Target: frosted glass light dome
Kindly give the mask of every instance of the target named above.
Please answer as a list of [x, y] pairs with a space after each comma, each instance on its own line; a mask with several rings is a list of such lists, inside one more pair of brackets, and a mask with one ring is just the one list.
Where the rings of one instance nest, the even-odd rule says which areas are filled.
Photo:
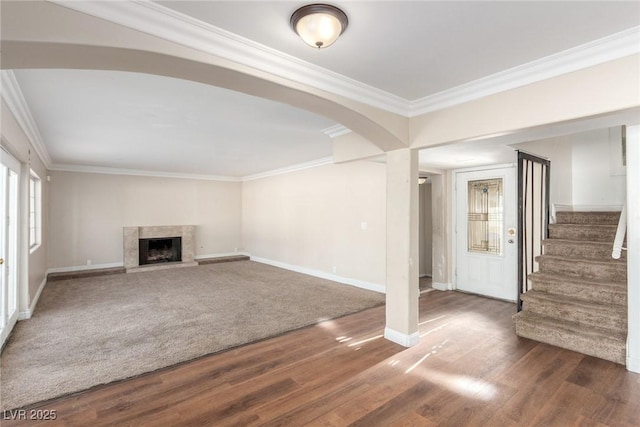
[[345, 30], [348, 24], [348, 20], [346, 14], [339, 9], [333, 6], [325, 4], [313, 4], [302, 7], [294, 12], [291, 18], [291, 25], [294, 30], [309, 46], [320, 49], [325, 48], [334, 43]]

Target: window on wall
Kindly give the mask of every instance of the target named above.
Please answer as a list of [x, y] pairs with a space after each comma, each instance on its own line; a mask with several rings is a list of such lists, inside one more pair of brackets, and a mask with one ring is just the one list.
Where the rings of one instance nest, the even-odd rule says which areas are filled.
[[29, 242], [31, 251], [35, 250], [41, 243], [41, 180], [33, 170], [30, 171], [29, 192]]

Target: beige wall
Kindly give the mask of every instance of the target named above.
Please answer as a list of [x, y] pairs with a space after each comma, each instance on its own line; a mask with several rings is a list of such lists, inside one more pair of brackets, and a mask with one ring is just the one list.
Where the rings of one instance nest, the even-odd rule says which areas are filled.
[[629, 56], [488, 96], [462, 104], [413, 117], [410, 122], [411, 147], [420, 148], [453, 142], [486, 138], [497, 135], [529, 129], [556, 123], [566, 123], [580, 118], [595, 117], [640, 107], [640, 81], [637, 76], [640, 65], [640, 55], [635, 54]]
[[[1, 129], [3, 147], [21, 163], [20, 205], [21, 231], [19, 249], [21, 260], [19, 280], [19, 285], [27, 283], [27, 292], [23, 292], [24, 287], [20, 289], [19, 309], [24, 312], [29, 308], [45, 278], [46, 272], [46, 257], [48, 241], [47, 236], [48, 231], [47, 210], [49, 195], [49, 190], [46, 180], [47, 172], [43, 163], [7, 106], [4, 100], [2, 100]], [[31, 253], [28, 248], [28, 179], [30, 168], [42, 179], [42, 231], [41, 246]]]
[[371, 162], [360, 161], [351, 163], [327, 165], [243, 183], [243, 246], [252, 256], [382, 286], [385, 282], [385, 244], [386, 216], [385, 165]]
[[50, 232], [49, 268], [86, 267], [88, 259], [93, 266], [122, 263], [122, 226], [196, 224], [196, 256], [232, 252], [236, 249], [264, 259], [385, 287], [385, 222], [386, 218], [385, 165], [371, 162], [355, 162], [342, 165], [329, 165], [241, 183], [51, 171]]
[[232, 252], [241, 246], [241, 183], [169, 178], [116, 175], [52, 171], [51, 178], [50, 220], [51, 224], [48, 263], [49, 268], [62, 268], [86, 266], [88, 261], [93, 265], [123, 263], [123, 226], [161, 225], [196, 225], [196, 256], [219, 254]]
[[[47, 237], [49, 230], [48, 209], [49, 203], [50, 189], [47, 180], [47, 176], [48, 172], [42, 162], [36, 154], [31, 154], [30, 168], [37, 174], [41, 181], [41, 213], [42, 217], [41, 242], [40, 246], [29, 255], [29, 265], [28, 269], [29, 283], [29, 292], [30, 296], [29, 301], [32, 301], [38, 289], [45, 279], [47, 263], [47, 254], [49, 242]], [[27, 213], [24, 218], [28, 221]], [[26, 211], [28, 204], [25, 204], [25, 211]], [[32, 149], [31, 153], [35, 153]], [[25, 176], [25, 183], [27, 178]]]

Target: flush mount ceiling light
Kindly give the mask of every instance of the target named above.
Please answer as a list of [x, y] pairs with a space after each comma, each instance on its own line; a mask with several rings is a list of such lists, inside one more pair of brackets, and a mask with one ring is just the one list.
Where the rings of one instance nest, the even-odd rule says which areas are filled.
[[301, 37], [304, 42], [313, 47], [320, 49], [325, 48], [334, 43], [337, 39], [345, 30], [348, 24], [348, 19], [345, 13], [341, 10], [331, 5], [325, 4], [310, 4], [297, 9], [292, 15], [290, 21], [293, 30]]

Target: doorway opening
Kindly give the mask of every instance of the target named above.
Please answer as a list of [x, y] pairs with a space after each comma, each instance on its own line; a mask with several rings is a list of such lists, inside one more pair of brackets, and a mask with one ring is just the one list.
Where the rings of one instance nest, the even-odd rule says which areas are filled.
[[0, 316], [0, 347], [1, 349], [18, 319], [18, 247], [19, 197], [20, 163], [2, 149], [0, 165]]
[[431, 179], [427, 176], [421, 176], [419, 180], [419, 285], [420, 293], [429, 292], [433, 290], [433, 241], [432, 212], [433, 208], [432, 193], [432, 184]]

